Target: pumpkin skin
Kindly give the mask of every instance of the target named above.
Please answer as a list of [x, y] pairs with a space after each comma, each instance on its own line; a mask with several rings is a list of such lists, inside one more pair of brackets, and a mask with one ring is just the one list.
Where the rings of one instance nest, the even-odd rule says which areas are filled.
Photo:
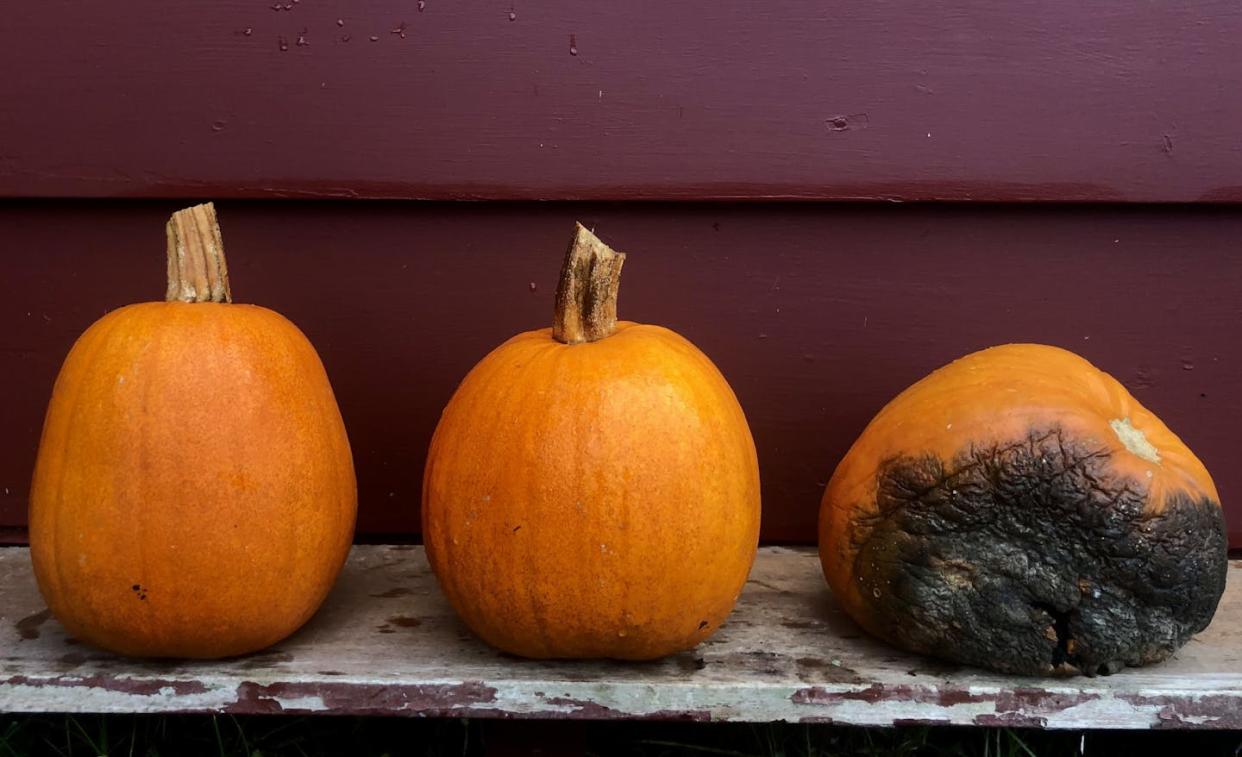
[[156, 302], [131, 305], [109, 313], [90, 327], [72, 348], [55, 383], [37, 459], [30, 502], [31, 553], [38, 585], [52, 612], [73, 636], [106, 649], [133, 656], [210, 658], [250, 653], [283, 639], [310, 618], [327, 594], [349, 550], [356, 511], [355, 478], [345, 429], [323, 366], [311, 344], [293, 324], [275, 312], [256, 306], [207, 302]]
[[1225, 529], [1217, 491], [1201, 461], [1154, 415], [1137, 402], [1115, 379], [1069, 351], [1043, 345], [1017, 344], [984, 349], [937, 370], [899, 395], [880, 411], [839, 464], [825, 492], [820, 513], [820, 554], [824, 573], [841, 605], [866, 631], [912, 651], [1005, 672], [1028, 674], [1097, 674], [1164, 660], [1209, 623], [1224, 588], [1227, 560]]
[[427, 555], [446, 595], [465, 622], [489, 644], [525, 657], [651, 659], [691, 648], [715, 631], [728, 615], [745, 582], [757, 548], [760, 495], [756, 453], [745, 417], [730, 387], [711, 361], [684, 338], [663, 327], [620, 322], [610, 336], [577, 344], [560, 343], [549, 328], [520, 334], [491, 352], [466, 376], [444, 411], [433, 438], [425, 469], [422, 516]]

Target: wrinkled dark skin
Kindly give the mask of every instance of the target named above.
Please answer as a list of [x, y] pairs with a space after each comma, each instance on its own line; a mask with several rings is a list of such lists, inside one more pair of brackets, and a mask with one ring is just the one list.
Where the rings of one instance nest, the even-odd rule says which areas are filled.
[[856, 522], [851, 535], [858, 550], [854, 572], [876, 625], [891, 642], [914, 651], [1003, 672], [1035, 675], [1104, 674], [1165, 659], [1210, 622], [1226, 582], [1227, 553], [1224, 518], [1217, 503], [1176, 494], [1159, 514], [1145, 513], [1147, 495], [1139, 483], [1112, 473], [1108, 451], [1094, 450], [1055, 430], [1038, 432], [1012, 445], [964, 450], [949, 466], [934, 457], [892, 459], [878, 473], [877, 515]]

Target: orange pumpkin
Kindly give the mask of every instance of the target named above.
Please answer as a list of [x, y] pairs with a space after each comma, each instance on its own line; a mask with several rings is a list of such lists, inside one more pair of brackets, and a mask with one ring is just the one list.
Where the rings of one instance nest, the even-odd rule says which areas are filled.
[[617, 288], [623, 259], [579, 224], [561, 273], [553, 328], [519, 334], [488, 354], [464, 379], [444, 411], [431, 444], [424, 478], [423, 525], [427, 554], [444, 591], [464, 621], [487, 642], [513, 654], [543, 658], [654, 658], [690, 648], [714, 632], [728, 615], [746, 579], [757, 547], [760, 499], [756, 453], [744, 415], [730, 387], [709, 359], [684, 338], [663, 327], [616, 321]]
[[1224, 524], [1216, 488], [1200, 460], [1154, 415], [1143, 407], [1115, 379], [1069, 351], [1042, 345], [1008, 345], [976, 352], [932, 373], [892, 400], [871, 422], [836, 469], [823, 498], [820, 520], [820, 553], [825, 574], [843, 608], [871, 633], [912, 651], [1003, 671], [1030, 674], [1104, 673], [1163, 660], [1209, 623], [1224, 587], [1227, 560]]
[[54, 388], [39, 449], [30, 502], [30, 548], [39, 587], [50, 609], [72, 635], [106, 649], [135, 656], [220, 657], [252, 652], [281, 640], [309, 619], [325, 597], [345, 559], [352, 537], [356, 508], [355, 478], [345, 429], [325, 372], [313, 347], [294, 325], [271, 309], [231, 303], [223, 252], [212, 205], [180, 211], [168, 224], [168, 301], [129, 305], [105, 315], [81, 336], [67, 357]]

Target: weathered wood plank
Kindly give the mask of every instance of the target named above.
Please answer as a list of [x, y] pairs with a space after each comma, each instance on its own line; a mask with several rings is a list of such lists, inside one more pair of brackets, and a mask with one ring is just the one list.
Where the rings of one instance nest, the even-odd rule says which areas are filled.
[[1175, 3], [1092, 2], [826, 3], [819, 0], [725, 3], [703, 0], [658, 3], [378, 1], [350, 4], [260, 0], [100, 3], [44, 1], [7, 4], [0, 64], [0, 196], [351, 197], [534, 199], [769, 199], [780, 198], [1086, 201], [1236, 201], [1242, 197], [1242, 152], [1233, 127], [1242, 120], [1242, 99], [1233, 96], [1241, 73], [1242, 5], [1216, 0]]
[[259, 655], [219, 662], [132, 662], [76, 644], [45, 610], [29, 570], [27, 549], [0, 549], [0, 712], [99, 712], [364, 713], [420, 716], [833, 722], [866, 725], [914, 723], [1031, 726], [1054, 728], [1242, 728], [1242, 562], [1231, 565], [1229, 590], [1214, 624], [1166, 664], [1100, 678], [1028, 679], [1000, 676], [916, 658], [866, 638], [833, 604], [812, 551], [764, 548], [734, 615], [718, 634], [695, 650], [655, 663], [524, 661], [505, 656], [478, 642], [457, 620], [436, 586], [420, 547], [356, 547], [339, 584], [321, 612], [293, 638]]

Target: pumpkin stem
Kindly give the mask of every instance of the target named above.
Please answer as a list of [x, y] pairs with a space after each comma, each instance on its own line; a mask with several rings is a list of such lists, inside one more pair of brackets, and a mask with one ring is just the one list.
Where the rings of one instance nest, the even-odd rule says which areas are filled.
[[227, 303], [232, 301], [222, 243], [222, 239], [213, 203], [206, 203], [174, 212], [167, 224], [167, 282], [166, 301]]
[[552, 336], [558, 341], [568, 344], [596, 341], [610, 336], [615, 331], [617, 302], [621, 270], [626, 254], [613, 250], [578, 222], [575, 234], [564, 260], [556, 293]]

